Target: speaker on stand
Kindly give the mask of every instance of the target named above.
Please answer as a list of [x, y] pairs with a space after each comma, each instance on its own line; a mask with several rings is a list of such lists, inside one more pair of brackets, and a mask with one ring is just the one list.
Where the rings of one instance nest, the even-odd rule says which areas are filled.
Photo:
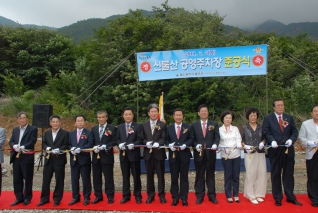
[[[48, 104], [34, 104], [33, 107], [33, 113], [32, 126], [34, 126], [38, 128], [41, 128], [41, 135], [42, 141], [43, 142], [43, 138], [44, 134], [43, 135], [44, 129], [44, 128], [48, 128], [50, 127], [49, 120], [50, 117], [53, 113], [53, 106]], [[43, 144], [42, 142], [42, 146], [41, 152], [39, 156], [35, 161], [34, 163], [35, 165], [38, 161], [38, 166], [37, 170], [39, 170], [39, 167], [43, 165], [43, 156], [44, 158], [43, 149]]]

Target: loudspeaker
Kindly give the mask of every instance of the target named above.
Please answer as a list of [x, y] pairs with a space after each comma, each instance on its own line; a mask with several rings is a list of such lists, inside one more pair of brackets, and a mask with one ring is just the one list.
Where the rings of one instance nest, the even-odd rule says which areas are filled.
[[33, 107], [33, 115], [32, 126], [34, 126], [40, 128], [49, 128], [50, 126], [49, 121], [49, 117], [52, 115], [53, 111], [53, 107], [52, 105], [44, 104], [34, 104]]

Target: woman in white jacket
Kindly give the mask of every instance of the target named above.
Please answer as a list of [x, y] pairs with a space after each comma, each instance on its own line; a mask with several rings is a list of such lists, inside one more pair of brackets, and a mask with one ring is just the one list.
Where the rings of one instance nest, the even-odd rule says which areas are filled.
[[238, 196], [239, 192], [239, 185], [240, 167], [241, 155], [240, 157], [242, 147], [241, 142], [241, 136], [239, 131], [237, 127], [231, 125], [234, 118], [234, 113], [230, 111], [226, 111], [221, 114], [220, 119], [223, 123], [223, 127], [222, 125], [219, 129], [220, 133], [220, 138], [219, 149], [221, 150], [220, 154], [222, 159], [222, 164], [224, 168], [224, 185], [226, 197], [229, 203], [233, 203], [233, 196], [235, 202], [239, 203], [240, 201]]

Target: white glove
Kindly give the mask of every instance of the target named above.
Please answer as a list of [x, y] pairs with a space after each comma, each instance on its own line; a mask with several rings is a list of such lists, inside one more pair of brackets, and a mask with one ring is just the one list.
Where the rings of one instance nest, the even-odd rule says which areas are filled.
[[159, 143], [157, 142], [155, 142], [152, 147], [154, 148], [158, 148], [159, 147]]
[[57, 148], [53, 150], [52, 153], [55, 154], [59, 154], [60, 151], [59, 148]]
[[97, 148], [95, 149], [94, 150], [95, 153], [99, 153], [99, 149]]
[[94, 146], [93, 149], [95, 149], [93, 150], [98, 149], [99, 146]]
[[316, 145], [315, 142], [311, 141], [308, 141], [307, 143], [307, 147], [308, 146], [312, 148], [317, 146]]
[[126, 149], [124, 145], [125, 145], [125, 141], [124, 143], [120, 143], [118, 147], [119, 147], [120, 150], [125, 150]]
[[14, 145], [13, 148], [16, 152], [20, 152], [20, 148], [19, 145]]
[[251, 150], [251, 146], [247, 145], [245, 145], [244, 148], [246, 151], [249, 150]]
[[169, 149], [170, 147], [171, 151], [175, 151], [176, 149], [174, 146], [175, 142], [169, 144]]
[[180, 149], [183, 150], [187, 147], [186, 146], [184, 143], [181, 147], [180, 145]]
[[106, 145], [104, 143], [103, 145], [98, 147], [98, 150], [106, 150]]
[[199, 144], [196, 146], [196, 150], [199, 152], [203, 151], [202, 150], [202, 146], [203, 145]]
[[215, 144], [213, 144], [211, 148], [212, 150], [216, 150], [217, 149], [217, 145]]
[[46, 150], [47, 152], [51, 150], [51, 147], [47, 147]]
[[152, 148], [152, 141], [146, 143], [146, 147], [149, 149]]
[[292, 144], [292, 140], [290, 139], [288, 139], [285, 144], [286, 147], [290, 147]]
[[278, 146], [276, 141], [272, 141], [271, 144], [272, 149], [273, 148], [277, 148]]
[[241, 142], [238, 142], [236, 146], [239, 150], [240, 148], [241, 150], [242, 146]]
[[77, 148], [73, 151], [78, 154], [81, 152], [81, 149], [79, 148]]
[[75, 151], [76, 147], [72, 147], [70, 150], [73, 155], [76, 155]]
[[134, 144], [132, 143], [127, 145], [129, 150], [135, 149], [134, 148]]
[[265, 143], [261, 142], [259, 144], [259, 148], [261, 151], [264, 147], [264, 144]]
[[26, 146], [21, 146], [18, 148], [19, 152], [21, 152], [25, 147]]

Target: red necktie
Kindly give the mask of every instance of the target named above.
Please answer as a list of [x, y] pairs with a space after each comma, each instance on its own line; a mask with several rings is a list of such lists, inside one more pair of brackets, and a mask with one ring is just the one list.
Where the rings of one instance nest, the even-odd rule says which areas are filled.
[[279, 120], [279, 125], [282, 132], [283, 132], [284, 129], [282, 120], [281, 116], [278, 116]]
[[206, 124], [204, 121], [202, 124], [202, 131], [204, 138], [206, 135]]
[[178, 124], [177, 129], [177, 138], [179, 141], [180, 135], [180, 126]]

